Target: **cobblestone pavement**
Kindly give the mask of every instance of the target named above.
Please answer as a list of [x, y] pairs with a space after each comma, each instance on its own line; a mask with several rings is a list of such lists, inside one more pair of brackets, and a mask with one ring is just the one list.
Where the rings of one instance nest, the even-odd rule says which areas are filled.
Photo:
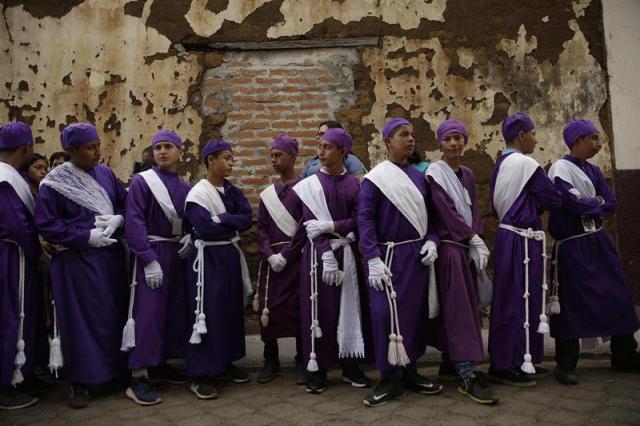
[[[36, 423], [51, 426], [62, 424], [90, 424], [94, 426], [128, 424], [140, 425], [151, 424], [199, 425], [234, 424], [258, 426], [272, 424], [281, 425], [327, 423], [335, 424], [400, 425], [422, 424], [437, 425], [465, 425], [596, 424], [640, 424], [640, 374], [615, 373], [611, 370], [607, 359], [589, 359], [580, 361], [578, 372], [579, 385], [570, 387], [557, 384], [552, 377], [540, 379], [536, 388], [522, 389], [496, 385], [495, 390], [501, 400], [496, 407], [481, 406], [470, 401], [457, 392], [455, 382], [447, 382], [443, 394], [436, 396], [409, 394], [402, 399], [377, 408], [365, 408], [361, 402], [367, 391], [343, 384], [337, 371], [330, 372], [328, 389], [323, 395], [307, 395], [302, 386], [295, 386], [290, 367], [285, 369], [282, 376], [267, 384], [259, 385], [255, 381], [241, 385], [221, 384], [219, 400], [198, 401], [185, 385], [178, 386], [170, 385], [160, 387], [163, 403], [150, 407], [139, 407], [125, 397], [122, 389], [93, 395], [90, 407], [82, 410], [73, 410], [64, 405], [68, 388], [62, 387], [42, 397], [38, 404], [27, 409], [14, 412], [0, 412], [0, 424], [19, 424]], [[431, 363], [420, 368], [421, 373], [433, 377], [438, 369]], [[544, 367], [553, 368], [553, 362], [545, 362]], [[369, 377], [376, 378], [376, 373], [370, 370]]]

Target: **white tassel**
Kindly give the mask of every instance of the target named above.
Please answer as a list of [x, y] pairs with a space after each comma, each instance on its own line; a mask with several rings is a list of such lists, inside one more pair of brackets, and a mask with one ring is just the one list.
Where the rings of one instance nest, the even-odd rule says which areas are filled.
[[546, 315], [542, 313], [539, 317], [540, 320], [537, 332], [541, 334], [549, 333], [549, 328], [548, 319]]
[[259, 300], [258, 293], [256, 290], [256, 293], [253, 298], [252, 307], [254, 312], [257, 313], [259, 310]]
[[389, 335], [388, 358], [388, 363], [393, 366], [397, 366], [398, 365], [397, 342], [397, 338], [396, 334], [393, 333]]
[[317, 339], [322, 338], [323, 335], [322, 330], [319, 325], [319, 321], [318, 320], [314, 320], [313, 323], [313, 337]]
[[533, 365], [531, 355], [527, 353], [527, 354], [524, 355], [524, 361], [521, 367], [522, 371], [528, 374], [535, 374], [536, 371]]
[[404, 367], [405, 366], [409, 364], [410, 364], [410, 360], [406, 352], [406, 350], [403, 343], [403, 337], [399, 334], [396, 339], [397, 353], [397, 358], [398, 366]]
[[312, 372], [317, 372], [319, 369], [317, 361], [315, 352], [310, 353], [310, 359], [307, 366], [307, 371]]
[[265, 328], [268, 326], [269, 322], [269, 316], [270, 312], [268, 308], [265, 307], [260, 318], [260, 321], [263, 328]]
[[61, 342], [59, 337], [54, 337], [49, 343], [50, 348], [49, 359], [49, 363], [48, 367], [53, 374], [55, 372], [57, 377], [57, 370], [64, 365], [62, 352], [61, 347]]
[[554, 295], [550, 297], [549, 308], [549, 312], [551, 315], [558, 314], [561, 312], [560, 304], [559, 301], [559, 297]]
[[126, 323], [123, 329], [123, 335], [122, 340], [121, 351], [127, 352], [135, 347], [135, 321], [133, 318], [129, 318]]
[[198, 325], [194, 324], [193, 329], [193, 331], [189, 341], [190, 344], [200, 344], [201, 342], [201, 336], [199, 332], [197, 330], [197, 326]]
[[23, 382], [24, 380], [24, 378], [19, 368], [16, 368], [14, 371], [13, 377], [11, 383], [14, 386]]
[[198, 315], [197, 326], [196, 324], [197, 330], [197, 332], [202, 335], [203, 334], [207, 334], [206, 320], [206, 316], [203, 312]]
[[14, 362], [14, 365], [18, 368], [22, 367], [25, 364], [26, 360], [26, 356], [24, 351], [25, 347], [25, 343], [23, 339], [19, 339], [16, 346], [17, 351]]

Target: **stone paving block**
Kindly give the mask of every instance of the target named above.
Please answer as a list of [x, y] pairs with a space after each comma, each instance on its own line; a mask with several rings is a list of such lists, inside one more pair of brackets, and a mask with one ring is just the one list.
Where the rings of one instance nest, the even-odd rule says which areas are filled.
[[536, 418], [544, 424], [553, 423], [551, 424], [569, 425], [579, 425], [592, 424], [597, 421], [595, 416], [591, 415], [562, 410], [548, 409], [544, 411]]
[[632, 424], [636, 425], [640, 424], [640, 412], [636, 406], [636, 410], [628, 409], [623, 409], [616, 407], [607, 407], [597, 413], [598, 418], [617, 423]]
[[531, 417], [524, 416], [509, 412], [505, 411], [499, 411], [493, 415], [487, 420], [487, 424], [499, 426], [521, 426], [528, 426], [533, 423]]

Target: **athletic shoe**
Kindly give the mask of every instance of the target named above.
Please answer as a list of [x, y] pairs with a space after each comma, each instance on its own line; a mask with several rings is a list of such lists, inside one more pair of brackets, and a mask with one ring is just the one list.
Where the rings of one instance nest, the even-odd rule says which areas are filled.
[[578, 383], [577, 377], [574, 370], [565, 369], [558, 366], [554, 369], [554, 377], [556, 381], [562, 384], [569, 385], [577, 385]]
[[271, 359], [265, 360], [263, 369], [262, 369], [257, 378], [257, 383], [266, 383], [274, 379], [278, 374], [280, 372], [281, 366], [278, 359]]
[[377, 407], [383, 405], [387, 402], [402, 397], [406, 393], [403, 388], [401, 379], [382, 379], [379, 383], [366, 397], [363, 401], [363, 404], [368, 407]]
[[489, 386], [483, 373], [477, 372], [473, 372], [465, 379], [461, 379], [457, 390], [464, 395], [476, 403], [489, 405], [498, 403], [498, 398], [494, 396], [493, 392]]
[[520, 370], [519, 368], [513, 368], [506, 371], [489, 371], [489, 378], [494, 382], [511, 386], [520, 387], [531, 387], [536, 385], [536, 380]]
[[311, 372], [307, 374], [306, 389], [307, 392], [313, 394], [320, 394], [326, 390], [327, 381], [326, 370], [324, 371]]
[[536, 371], [534, 374], [532, 374], [524, 373], [526, 374], [530, 377], [537, 379], [547, 377], [549, 373], [549, 370], [540, 366], [536, 365], [534, 367]]
[[408, 390], [426, 395], [434, 395], [439, 393], [443, 391], [443, 386], [441, 383], [427, 379], [426, 377], [422, 376], [415, 371], [411, 372], [407, 372], [404, 370], [402, 379], [404, 388]]
[[25, 408], [35, 404], [38, 402], [38, 399], [30, 395], [21, 392], [17, 390], [12, 386], [7, 386], [0, 389], [0, 410], [15, 410]]
[[153, 367], [148, 369], [149, 375], [149, 380], [152, 382], [167, 382], [171, 384], [184, 384], [189, 383], [189, 379], [183, 372], [178, 369], [165, 364], [157, 367]]
[[218, 396], [218, 392], [212, 380], [206, 376], [195, 378], [190, 387], [191, 391], [196, 395], [198, 399], [216, 399]]
[[352, 387], [361, 388], [370, 387], [371, 383], [370, 379], [364, 374], [360, 368], [356, 366], [351, 367], [343, 368], [342, 373], [342, 380], [343, 382], [351, 384]]
[[231, 364], [225, 373], [227, 378], [235, 384], [241, 384], [249, 382], [250, 378], [249, 374], [240, 369], [232, 364]]
[[67, 405], [72, 408], [77, 409], [86, 408], [89, 403], [89, 388], [87, 385], [79, 384], [72, 384], [70, 389], [70, 393], [67, 401]]
[[139, 405], [146, 406], [154, 405], [162, 402], [159, 392], [151, 386], [148, 379], [144, 377], [139, 378], [132, 378], [130, 386], [127, 389], [125, 393], [128, 398], [131, 399]]

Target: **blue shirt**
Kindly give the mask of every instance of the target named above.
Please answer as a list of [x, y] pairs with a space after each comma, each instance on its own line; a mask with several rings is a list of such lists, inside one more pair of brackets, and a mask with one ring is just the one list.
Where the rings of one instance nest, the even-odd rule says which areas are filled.
[[[363, 163], [353, 154], [349, 153], [345, 159], [343, 164], [348, 174], [353, 175], [364, 174], [366, 173], [366, 169]], [[300, 178], [305, 178], [314, 174], [321, 169], [321, 164], [319, 158], [316, 156], [308, 161], [305, 165]]]

